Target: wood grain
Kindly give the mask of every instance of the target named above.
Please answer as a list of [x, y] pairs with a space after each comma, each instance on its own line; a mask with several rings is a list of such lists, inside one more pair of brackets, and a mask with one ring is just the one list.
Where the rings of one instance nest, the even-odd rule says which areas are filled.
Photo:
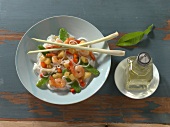
[[166, 34], [163, 39], [163, 40], [168, 41], [166, 40], [170, 40], [170, 20], [167, 20], [166, 23], [167, 25], [165, 27], [161, 28], [156, 28], [156, 30], [160, 30], [166, 32]]
[[[133, 122], [139, 122], [150, 121], [154, 115], [156, 115], [166, 113], [170, 114], [170, 106], [168, 106], [170, 103], [170, 98], [162, 97], [153, 97], [141, 100], [137, 100], [135, 101], [126, 97], [120, 96], [100, 95], [96, 95], [93, 97], [82, 102], [78, 103], [74, 105], [69, 105], [63, 106], [46, 103], [38, 99], [27, 93], [16, 94], [7, 92], [0, 92], [0, 99], [3, 99], [17, 106], [22, 105], [28, 106], [28, 112], [36, 114], [40, 116], [40, 117], [21, 118], [17, 119], [11, 118], [0, 118], [0, 120], [12, 120], [16, 121], [20, 119], [21, 120], [28, 120], [26, 121], [35, 120], [33, 121], [38, 120], [42, 121], [46, 120], [51, 121], [74, 121], [79, 118], [79, 121], [94, 121], [92, 122], [108, 121], [109, 118], [114, 119], [118, 119], [124, 122], [132, 123]], [[144, 117], [143, 114], [146, 110], [152, 114], [148, 117]], [[57, 111], [60, 115], [55, 114], [54, 111]], [[95, 116], [91, 115], [95, 113]]]
[[[34, 2], [27, 0], [16, 0], [14, 1], [0, 0], [0, 126], [33, 126], [37, 127], [44, 126], [91, 126], [106, 127], [107, 122], [108, 126], [119, 127], [166, 127], [170, 125], [162, 125], [164, 124], [170, 124], [170, 77], [169, 79], [170, 72], [169, 68], [170, 62], [168, 51], [170, 51], [170, 33], [169, 0], [145, 0], [141, 1], [131, 0], [127, 1], [123, 0], [106, 0], [108, 1], [98, 0], [94, 1], [88, 0], [74, 0], [74, 2], [69, 0], [52, 0], [48, 1], [34, 0]], [[39, 21], [48, 17], [61, 15], [68, 15], [78, 17], [86, 20], [98, 28], [101, 32], [105, 36], [116, 31], [120, 33], [119, 37], [109, 41], [108, 41], [110, 49], [119, 49], [127, 51], [125, 57], [112, 57], [111, 69], [108, 77], [102, 88], [94, 95], [85, 101], [71, 105], [55, 105], [44, 102], [36, 98], [25, 89], [17, 76], [15, 65], [15, 54], [17, 47], [19, 41], [25, 32], [33, 25]], [[121, 94], [115, 86], [114, 77], [114, 72], [118, 63], [126, 57], [135, 55], [142, 51], [145, 51], [150, 53], [160, 73], [160, 85], [156, 92], [148, 98], [140, 100], [136, 100], [130, 99]], [[145, 39], [136, 46], [122, 48], [115, 45], [117, 40], [126, 33], [143, 30], [151, 24], [155, 24], [155, 28], [152, 34], [152, 38]]]
[[170, 127], [170, 125], [156, 124], [137, 124], [133, 123], [135, 124], [125, 123], [84, 123], [78, 122], [80, 123], [73, 122], [75, 123], [67, 122], [54, 122], [40, 121], [42, 122], [38, 121], [0, 121], [0, 127], [28, 127], [28, 126], [31, 127]]
[[1, 29], [0, 30], [0, 44], [4, 44], [4, 41], [7, 40], [13, 41], [18, 40], [20, 40], [22, 37], [24, 33], [20, 33], [12, 31]]

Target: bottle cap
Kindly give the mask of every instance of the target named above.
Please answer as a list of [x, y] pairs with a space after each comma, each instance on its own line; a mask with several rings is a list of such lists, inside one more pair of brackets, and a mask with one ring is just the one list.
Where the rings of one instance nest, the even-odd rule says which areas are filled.
[[138, 55], [137, 60], [139, 64], [144, 66], [149, 64], [151, 60], [151, 59], [150, 55], [146, 52], [142, 52]]

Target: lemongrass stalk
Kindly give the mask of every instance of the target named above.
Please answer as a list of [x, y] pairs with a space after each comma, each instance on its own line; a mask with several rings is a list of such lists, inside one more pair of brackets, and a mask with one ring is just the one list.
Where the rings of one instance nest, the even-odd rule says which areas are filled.
[[40, 50], [29, 51], [27, 54], [35, 53], [44, 52], [45, 52], [58, 51], [67, 49], [69, 48], [54, 48], [50, 49], [46, 49]]
[[89, 45], [93, 44], [104, 41], [110, 40], [117, 37], [119, 35], [118, 32], [116, 32], [114, 33], [109, 35], [105, 37], [95, 40], [84, 43], [80, 44], [77, 44], [80, 46]]
[[[61, 43], [52, 42], [44, 40], [33, 38], [32, 37], [33, 40], [44, 43], [48, 43], [57, 45], [62, 46], [68, 48], [73, 48], [82, 50], [86, 50], [96, 52], [98, 52], [111, 55], [118, 56], [124, 56], [125, 55], [125, 51], [119, 50], [108, 50], [104, 49], [92, 48], [84, 47], [82, 46], [72, 45]], [[28, 53], [32, 53], [30, 52], [32, 51], [28, 52]], [[36, 53], [35, 50], [34, 53]], [[43, 50], [46, 51], [48, 50]], [[54, 51], [56, 51], [55, 49]], [[39, 52], [38, 50], [37, 52]]]
[[[80, 44], [77, 44], [77, 46], [82, 46], [89, 45], [104, 41], [110, 40], [117, 37], [119, 35], [118, 32], [116, 32], [114, 33], [109, 35], [105, 37], [95, 40]], [[36, 50], [34, 51], [29, 52], [31, 53], [44, 52], [46, 52], [47, 50]], [[48, 49], [49, 52], [50, 51], [64, 50], [68, 48], [61, 48], [59, 49]], [[51, 44], [55, 44], [57, 43], [53, 43]]]

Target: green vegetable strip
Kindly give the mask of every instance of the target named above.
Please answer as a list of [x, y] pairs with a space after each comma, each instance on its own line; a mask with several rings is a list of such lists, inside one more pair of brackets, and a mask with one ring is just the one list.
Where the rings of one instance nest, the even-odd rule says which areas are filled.
[[[92, 73], [93, 75], [98, 76], [99, 76], [100, 72], [95, 68], [91, 65], [90, 64], [86, 67], [84, 67], [85, 71], [86, 69], [87, 71]], [[81, 60], [80, 65], [87, 65], [85, 62], [84, 64]]]
[[92, 73], [93, 75], [98, 76], [99, 76], [100, 72], [95, 68], [93, 66], [89, 65], [90, 66], [84, 67], [85, 69], [86, 70]]
[[64, 73], [68, 71], [66, 68], [62, 70], [62, 75], [64, 75]]
[[81, 91], [81, 87], [80, 87], [78, 82], [76, 81], [74, 81], [71, 85], [70, 83], [72, 89], [73, 88], [74, 89], [76, 93], [80, 93]]
[[47, 83], [49, 79], [47, 78], [42, 78], [37, 82], [36, 86], [40, 88], [43, 88], [46, 83], [47, 85]]
[[[38, 45], [38, 49], [40, 50], [44, 50], [45, 49], [42, 45]], [[50, 52], [42, 52], [42, 53], [44, 56], [48, 53]]]

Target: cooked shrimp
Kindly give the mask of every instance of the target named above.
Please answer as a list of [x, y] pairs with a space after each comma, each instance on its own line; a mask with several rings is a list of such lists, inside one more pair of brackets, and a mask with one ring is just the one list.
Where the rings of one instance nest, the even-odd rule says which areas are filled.
[[75, 38], [71, 37], [69, 38], [68, 38], [63, 42], [66, 44], [70, 44], [68, 43], [72, 40], [75, 40]]
[[89, 51], [85, 50], [79, 50], [80, 55], [84, 56], [88, 56], [89, 55]]
[[66, 81], [64, 79], [60, 78], [54, 79], [51, 75], [49, 82], [50, 85], [55, 87], [58, 88], [64, 88], [66, 85]]
[[58, 64], [62, 63], [61, 62], [61, 59], [57, 59], [59, 58], [56, 56], [52, 56], [52, 62]]
[[57, 38], [56, 41], [58, 43], [63, 43], [63, 41], [61, 39]]
[[74, 77], [79, 78], [83, 77], [85, 73], [84, 68], [80, 65], [76, 65], [78, 66], [73, 67], [75, 66], [70, 66], [70, 69], [72, 73], [74, 76]]
[[69, 44], [74, 45], [78, 44], [77, 43], [75, 40], [71, 40], [70, 39]]

